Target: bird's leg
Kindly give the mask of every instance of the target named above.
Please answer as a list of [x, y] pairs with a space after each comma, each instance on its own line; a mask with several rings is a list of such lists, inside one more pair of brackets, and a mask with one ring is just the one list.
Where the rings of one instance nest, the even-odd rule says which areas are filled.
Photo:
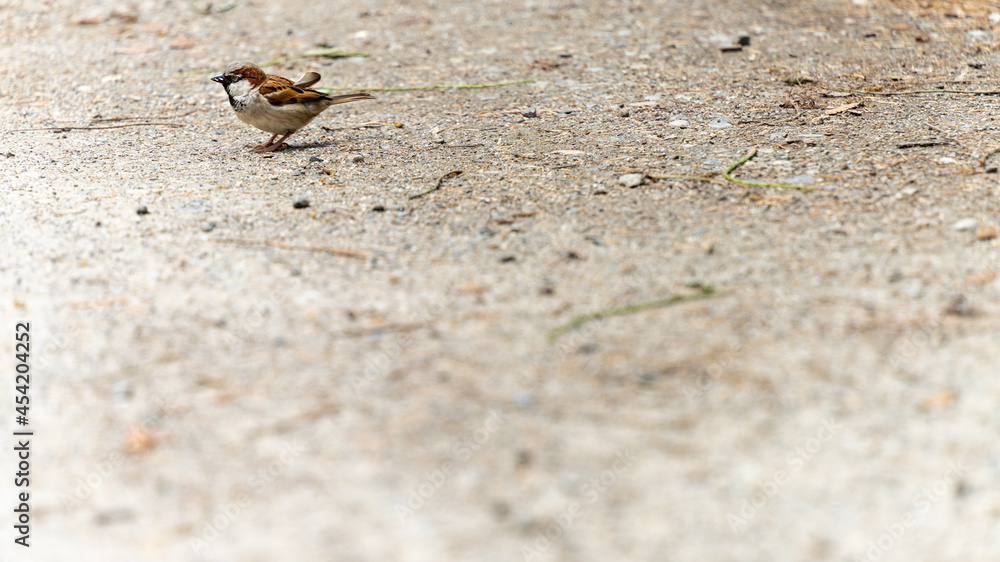
[[247, 148], [263, 149], [268, 147], [272, 144], [274, 140], [278, 135], [274, 134], [267, 143], [255, 145], [246, 145]]
[[284, 141], [293, 133], [291, 132], [285, 135], [279, 139], [276, 143], [260, 148], [254, 151], [256, 153], [260, 153], [273, 152], [284, 148]]

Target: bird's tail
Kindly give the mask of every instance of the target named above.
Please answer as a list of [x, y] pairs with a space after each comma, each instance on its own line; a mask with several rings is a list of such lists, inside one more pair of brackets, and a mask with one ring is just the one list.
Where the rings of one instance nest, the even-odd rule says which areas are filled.
[[356, 93], [345, 94], [333, 96], [327, 95], [326, 99], [330, 101], [330, 105], [345, 103], [369, 99], [376, 99], [372, 95], [365, 92], [354, 92]]

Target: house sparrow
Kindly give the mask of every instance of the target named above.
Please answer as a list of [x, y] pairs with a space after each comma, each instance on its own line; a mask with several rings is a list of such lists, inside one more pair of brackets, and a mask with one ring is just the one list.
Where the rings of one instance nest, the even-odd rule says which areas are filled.
[[[234, 62], [221, 74], [210, 79], [222, 84], [228, 95], [230, 104], [240, 120], [257, 128], [273, 134], [267, 143], [260, 145], [247, 145], [256, 149], [256, 153], [270, 152], [281, 149], [288, 136], [302, 128], [323, 111], [332, 105], [374, 98], [369, 93], [361, 92], [332, 96], [309, 88], [321, 79], [317, 72], [308, 72], [295, 82], [281, 76], [269, 75], [256, 65], [246, 62]], [[278, 141], [274, 142], [279, 135], [283, 135]]]

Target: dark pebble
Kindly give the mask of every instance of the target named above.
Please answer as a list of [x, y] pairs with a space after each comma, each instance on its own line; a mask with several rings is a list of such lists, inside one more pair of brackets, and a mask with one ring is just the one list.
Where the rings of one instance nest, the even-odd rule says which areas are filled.
[[380, 212], [385, 212], [386, 210], [385, 206], [381, 205], [377, 205], [372, 208], [372, 212], [377, 212], [382, 213]]
[[298, 209], [302, 209], [310, 207], [310, 203], [308, 199], [302, 198], [303, 199], [296, 200], [293, 204], [293, 208]]
[[149, 213], [148, 207], [144, 205], [139, 207], [136, 211], [137, 214], [141, 216], [142, 215], [148, 215]]
[[501, 257], [499, 261], [502, 263], [510, 263], [516, 261], [516, 257], [512, 255], [509, 255]]

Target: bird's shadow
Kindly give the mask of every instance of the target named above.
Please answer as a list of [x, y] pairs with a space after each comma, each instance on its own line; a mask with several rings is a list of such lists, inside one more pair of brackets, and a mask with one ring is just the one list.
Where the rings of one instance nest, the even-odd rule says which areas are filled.
[[313, 141], [311, 142], [297, 143], [293, 144], [285, 143], [285, 148], [278, 152], [296, 151], [310, 149], [323, 148], [335, 145], [335, 143], [331, 141]]

